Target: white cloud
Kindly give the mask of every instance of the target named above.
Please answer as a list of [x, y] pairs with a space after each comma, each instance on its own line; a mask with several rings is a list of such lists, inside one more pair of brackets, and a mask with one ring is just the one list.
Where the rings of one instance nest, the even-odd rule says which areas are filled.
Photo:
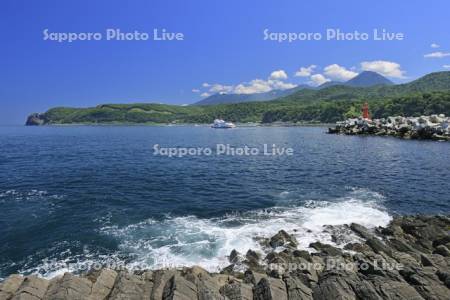
[[314, 69], [318, 66], [314, 65], [311, 65], [307, 67], [301, 67], [295, 74], [296, 77], [307, 77], [311, 75], [314, 71]]
[[429, 46], [432, 48], [438, 48], [441, 46], [435, 43], [433, 43]]
[[293, 88], [297, 86], [297, 84], [289, 83], [282, 80], [289, 78], [284, 70], [276, 70], [270, 74], [267, 80], [261, 79], [255, 79], [248, 82], [243, 82], [239, 84], [235, 85], [211, 84], [205, 82], [202, 86], [207, 90], [200, 96], [207, 97], [216, 93], [225, 93], [248, 94], [268, 92], [274, 90], [283, 90]]
[[201, 91], [198, 89], [194, 89], [196, 88], [192, 89], [192, 92], [194, 93], [198, 93]]
[[315, 86], [318, 86], [322, 84], [330, 81], [331, 80], [327, 78], [321, 74], [315, 74], [310, 77], [311, 81], [309, 83]]
[[346, 81], [358, 75], [358, 74], [359, 73], [348, 70], [344, 67], [340, 66], [337, 64], [333, 64], [324, 68], [324, 74], [329, 77], [335, 80], [344, 81]]
[[446, 52], [436, 51], [438, 52], [434, 52], [430, 53], [424, 55], [425, 58], [441, 58], [445, 57], [450, 56], [450, 53]]
[[269, 83], [270, 82], [260, 79], [255, 79], [247, 83], [243, 83], [239, 84], [235, 87], [234, 92], [238, 94], [247, 94], [258, 93], [267, 92], [271, 90], [272, 90], [272, 88]]
[[285, 71], [283, 70], [275, 70], [277, 71], [273, 71], [270, 76], [270, 79], [281, 80], [287, 79], [288, 77]]
[[210, 85], [210, 87], [209, 91], [215, 93], [229, 93], [233, 91], [233, 86], [229, 85], [213, 84], [214, 85]]
[[450, 65], [443, 65], [443, 68], [450, 69]]
[[378, 60], [379, 61], [366, 61], [361, 63], [361, 66], [362, 70], [376, 72], [384, 76], [395, 78], [405, 78], [404, 73], [406, 72], [402, 70], [400, 64], [394, 62]]
[[272, 89], [276, 89], [283, 90], [293, 88], [297, 86], [296, 84], [290, 83], [285, 82], [277, 80], [268, 80], [268, 82], [272, 88]]
[[255, 79], [247, 83], [243, 83], [239, 84], [234, 88], [233, 92], [237, 94], [248, 94], [268, 92], [272, 90], [279, 90], [277, 89], [283, 90], [293, 88], [297, 86], [291, 83], [287, 83], [279, 80], [274, 80], [270, 79], [266, 80], [259, 79]]

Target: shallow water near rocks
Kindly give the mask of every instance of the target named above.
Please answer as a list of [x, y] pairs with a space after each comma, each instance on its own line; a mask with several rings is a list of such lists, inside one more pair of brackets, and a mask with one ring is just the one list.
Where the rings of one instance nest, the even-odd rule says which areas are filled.
[[[79, 271], [96, 263], [118, 262], [131, 266], [157, 267], [200, 264], [212, 272], [227, 265], [227, 256], [233, 248], [244, 254], [248, 249], [263, 250], [254, 237], [269, 237], [281, 229], [294, 233], [304, 250], [313, 241], [331, 242], [331, 233], [323, 231], [323, 225], [338, 225], [356, 222], [369, 227], [386, 225], [394, 214], [430, 213], [450, 213], [450, 143], [423, 141], [407, 141], [393, 138], [326, 135], [324, 127], [252, 127], [227, 130], [214, 130], [206, 127], [84, 126], [55, 127], [0, 127], [0, 278], [19, 272], [51, 277], [65, 271]], [[189, 156], [181, 158], [154, 156], [152, 147], [155, 143], [165, 147], [215, 147], [218, 143], [239, 147], [247, 146], [261, 148], [266, 144], [294, 148], [293, 156]]]

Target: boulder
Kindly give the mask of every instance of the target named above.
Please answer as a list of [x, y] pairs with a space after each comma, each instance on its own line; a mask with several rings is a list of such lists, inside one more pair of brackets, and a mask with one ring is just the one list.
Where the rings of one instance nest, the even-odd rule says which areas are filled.
[[310, 243], [309, 247], [321, 252], [322, 253], [323, 253], [330, 256], [341, 256], [342, 254], [342, 250], [327, 244], [324, 244], [320, 242]]
[[304, 250], [294, 250], [293, 253], [292, 253], [294, 257], [300, 257], [310, 262], [312, 261], [312, 260], [311, 256], [309, 252]]
[[285, 283], [282, 280], [273, 278], [262, 278], [258, 283], [254, 289], [254, 295], [253, 300], [286, 300], [288, 299], [286, 287]]
[[[150, 278], [146, 278], [146, 276], [138, 275], [125, 271], [121, 271], [117, 276], [116, 281], [114, 287], [111, 292], [109, 299], [114, 300], [131, 300], [150, 299], [152, 284], [150, 281]], [[156, 299], [161, 299], [160, 297]]]
[[90, 280], [76, 276], [70, 273], [65, 273], [61, 279], [57, 280], [52, 288], [45, 296], [45, 297], [49, 299], [60, 300], [64, 300], [68, 299], [72, 300], [79, 299], [88, 299], [90, 295], [92, 287], [92, 283]]
[[288, 276], [283, 279], [286, 285], [287, 292], [289, 300], [308, 300], [308, 299], [312, 300], [313, 299], [312, 295], [312, 291], [311, 288], [304, 284], [302, 280], [299, 278]]
[[[345, 273], [344, 271], [328, 270], [323, 273], [320, 278], [318, 283], [313, 290], [313, 295], [314, 299], [357, 299], [356, 295], [351, 285], [356, 285], [357, 278], [355, 273]], [[348, 283], [353, 280], [352, 284]]]
[[253, 297], [253, 293], [251, 285], [250, 285], [233, 280], [232, 280], [220, 288], [220, 292], [222, 296], [226, 299], [234, 300], [233, 299], [251, 300], [255, 299]]
[[366, 227], [363, 226], [355, 223], [353, 223], [350, 225], [350, 229], [354, 231], [356, 233], [363, 238], [367, 240], [368, 239], [372, 238], [373, 236]]
[[400, 280], [394, 280], [390, 278], [379, 276], [374, 276], [369, 278], [370, 281], [374, 287], [377, 294], [383, 299], [390, 299], [394, 300], [398, 299], [407, 300], [423, 300], [424, 298], [411, 286], [407, 282]]
[[17, 291], [23, 282], [24, 281], [24, 277], [20, 275], [10, 275], [0, 286], [0, 299], [10, 299]]
[[177, 273], [176, 270], [159, 270], [154, 272], [153, 277], [153, 288], [151, 294], [151, 299], [154, 300], [158, 300], [162, 298], [163, 292], [164, 289], [167, 282]]
[[434, 272], [433, 268], [424, 268], [422, 269], [409, 269], [400, 271], [400, 272], [407, 282], [416, 289], [417, 292], [422, 295], [423, 298], [428, 299], [436, 299], [443, 300], [448, 299], [450, 294], [450, 290], [441, 282], [438, 276]]
[[385, 245], [382, 241], [377, 238], [374, 237], [369, 239], [366, 242], [367, 245], [372, 248], [372, 249], [375, 253], [379, 253], [383, 252], [389, 255], [392, 253], [392, 249]]
[[442, 255], [442, 256], [446, 257], [450, 257], [450, 251], [447, 247], [443, 245], [438, 245], [440, 246], [437, 246], [433, 253]]
[[196, 285], [180, 276], [181, 275], [173, 275], [167, 282], [163, 290], [162, 300], [183, 300], [198, 299], [197, 293], [197, 289]]
[[280, 230], [279, 232], [270, 239], [269, 243], [272, 248], [274, 248], [282, 246], [289, 246], [295, 248], [297, 247], [298, 243], [294, 236], [293, 236], [289, 234], [285, 231], [284, 230]]
[[45, 279], [40, 278], [33, 275], [25, 277], [22, 283], [12, 299], [17, 300], [24, 300], [28, 299], [33, 300], [38, 300], [43, 299], [49, 285], [49, 281]]
[[101, 300], [106, 299], [108, 295], [109, 295], [113, 288], [117, 277], [117, 272], [114, 271], [109, 269], [103, 269], [100, 273], [96, 280], [93, 284], [91, 294], [89, 298], [89, 300]]
[[230, 254], [228, 259], [231, 264], [234, 264], [238, 262], [239, 260], [239, 254], [237, 250], [233, 249]]
[[196, 267], [189, 268], [183, 271], [183, 277], [196, 285], [198, 296], [198, 300], [207, 300], [222, 299], [223, 297], [220, 293], [220, 288], [219, 281], [205, 270], [201, 268], [196, 266]]

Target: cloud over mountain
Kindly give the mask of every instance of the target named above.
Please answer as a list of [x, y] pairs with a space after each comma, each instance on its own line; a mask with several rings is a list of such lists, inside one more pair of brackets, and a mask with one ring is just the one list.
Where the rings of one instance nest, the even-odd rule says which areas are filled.
[[371, 71], [376, 72], [384, 76], [390, 77], [393, 78], [398, 78], [400, 79], [405, 78], [405, 71], [402, 70], [400, 64], [394, 62], [379, 60], [375, 61], [367, 61], [361, 62], [361, 69], [365, 71]]
[[248, 82], [243, 82], [236, 85], [211, 84], [207, 83], [203, 83], [202, 87], [208, 89], [200, 96], [210, 96], [211, 94], [222, 93], [231, 94], [229, 93], [240, 94], [248, 94], [261, 93], [268, 92], [274, 90], [284, 90], [293, 88], [298, 85], [284, 81], [289, 78], [287, 74], [284, 70], [277, 70], [272, 72], [266, 80], [262, 79], [254, 79]]
[[334, 80], [343, 81], [345, 81], [353, 78], [359, 74], [356, 72], [351, 71], [337, 64], [333, 64], [324, 68], [324, 74], [328, 77]]
[[330, 81], [330, 79], [328, 79], [324, 76], [321, 74], [315, 74], [310, 77], [310, 84], [315, 85], [313, 86], [318, 86], [325, 83]]
[[295, 74], [296, 77], [307, 77], [311, 76], [314, 71], [314, 69], [318, 66], [314, 65], [311, 65], [307, 67], [301, 67]]
[[276, 70], [278, 71], [273, 71], [270, 76], [270, 79], [279, 80], [283, 80], [288, 78], [288, 77], [285, 71], [283, 70]]

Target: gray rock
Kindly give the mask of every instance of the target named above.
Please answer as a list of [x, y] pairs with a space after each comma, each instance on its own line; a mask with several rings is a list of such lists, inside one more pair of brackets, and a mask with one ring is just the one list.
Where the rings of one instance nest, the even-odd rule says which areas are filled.
[[284, 230], [280, 230], [279, 232], [270, 239], [269, 243], [272, 248], [280, 247], [281, 246], [289, 246], [294, 248], [297, 247], [298, 243], [294, 236], [293, 236], [289, 234], [285, 231]]
[[220, 292], [226, 299], [235, 300], [253, 300], [253, 293], [252, 288], [250, 285], [233, 280], [220, 288]]
[[286, 285], [288, 297], [289, 300], [304, 300], [313, 299], [312, 295], [312, 291], [310, 287], [306, 286], [301, 279], [294, 277], [289, 277], [291, 276], [283, 278]]
[[38, 300], [43, 299], [49, 285], [49, 281], [38, 277], [33, 275], [34, 276], [26, 276], [21, 285], [15, 295], [12, 299], [17, 300]]
[[388, 244], [392, 247], [398, 251], [404, 252], [417, 253], [417, 251], [407, 243], [407, 241], [402, 239], [396, 238], [391, 238], [393, 239], [389, 239]]
[[433, 247], [436, 247], [440, 245], [445, 245], [449, 243], [450, 243], [450, 235], [446, 236], [445, 237], [434, 240], [432, 244]]
[[292, 254], [293, 254], [294, 257], [300, 257], [310, 262], [312, 261], [311, 256], [308, 251], [302, 250], [294, 250]]
[[260, 256], [257, 252], [250, 249], [250, 250], [247, 251], [246, 255], [246, 259], [249, 260], [259, 261], [260, 257]]
[[314, 242], [316, 243], [312, 243], [308, 246], [327, 255], [332, 256], [341, 256], [342, 254], [342, 250], [327, 244], [324, 244], [320, 242]]
[[360, 252], [360, 253], [364, 252], [371, 251], [371, 249], [368, 245], [359, 243], [350, 243], [344, 246], [345, 251], [346, 250], [348, 250], [356, 252]]
[[353, 223], [350, 225], [350, 229], [352, 230], [356, 233], [363, 238], [367, 240], [373, 237], [373, 236], [366, 227], [363, 226], [355, 223]]
[[90, 280], [76, 276], [70, 273], [65, 273], [61, 279], [57, 281], [57, 285], [54, 286], [51, 291], [47, 292], [45, 296], [46, 298], [54, 300], [84, 300], [89, 298], [91, 291], [92, 287], [92, 283]]
[[214, 277], [210, 275], [207, 271], [199, 267], [193, 267], [187, 269], [183, 271], [183, 277], [196, 285], [198, 294], [198, 300], [206, 300], [225, 299], [220, 293], [220, 286], [218, 280]]
[[403, 281], [399, 281], [393, 280], [389, 278], [379, 276], [374, 276], [369, 278], [375, 288], [375, 291], [384, 299], [395, 300], [399, 299], [408, 300], [422, 300], [424, 299], [414, 288]]
[[23, 276], [19, 275], [10, 275], [0, 286], [0, 299], [3, 300], [7, 300], [13, 297], [13, 296], [17, 291], [23, 282], [24, 280]]
[[357, 299], [356, 295], [352, 287], [352, 286], [347, 282], [351, 280], [355, 281], [356, 274], [352, 273], [345, 273], [342, 271], [337, 271], [334, 270], [330, 271], [325, 271], [321, 276], [319, 282], [313, 290], [313, 295], [314, 299]]
[[443, 245], [439, 245], [439, 247], [438, 245], [433, 253], [439, 254], [445, 257], [450, 257], [450, 251], [447, 247]]
[[180, 276], [181, 275], [173, 275], [167, 282], [163, 290], [162, 300], [189, 300], [198, 298], [197, 293], [197, 289], [196, 285]]
[[366, 241], [367, 245], [371, 247], [375, 253], [379, 253], [383, 252], [389, 255], [392, 254], [392, 249], [387, 246], [381, 241], [377, 238], [373, 237], [374, 238], [371, 238]]
[[239, 253], [234, 249], [233, 249], [230, 254], [229, 257], [229, 262], [233, 264], [237, 263], [239, 260]]
[[447, 287], [443, 285], [438, 276], [434, 272], [433, 268], [424, 269], [414, 269], [404, 270], [400, 272], [408, 283], [412, 286], [421, 294], [423, 298], [428, 299], [435, 299], [444, 300], [449, 299], [450, 291]]
[[423, 266], [435, 266], [432, 259], [427, 255], [423, 254], [421, 254], [421, 262]]
[[89, 298], [91, 300], [101, 300], [106, 299], [108, 295], [109, 295], [113, 288], [118, 274], [114, 271], [109, 269], [103, 269], [100, 273], [93, 285], [92, 288], [91, 294]]
[[150, 299], [150, 294], [151, 290], [150, 288], [152, 284], [146, 276], [138, 275], [125, 271], [121, 271], [117, 276], [115, 284], [113, 289], [110, 294], [109, 299], [114, 300], [131, 300]]
[[450, 289], [450, 273], [448, 272], [444, 272], [438, 271], [436, 274], [441, 281], [443, 282], [446, 287]]
[[153, 279], [153, 288], [151, 294], [151, 299], [154, 300], [160, 300], [162, 297], [164, 288], [169, 279], [174, 276], [177, 272], [174, 270], [159, 270], [154, 272]]
[[262, 278], [258, 283], [254, 289], [254, 300], [288, 300], [287, 292], [285, 283], [282, 280], [273, 278]]

